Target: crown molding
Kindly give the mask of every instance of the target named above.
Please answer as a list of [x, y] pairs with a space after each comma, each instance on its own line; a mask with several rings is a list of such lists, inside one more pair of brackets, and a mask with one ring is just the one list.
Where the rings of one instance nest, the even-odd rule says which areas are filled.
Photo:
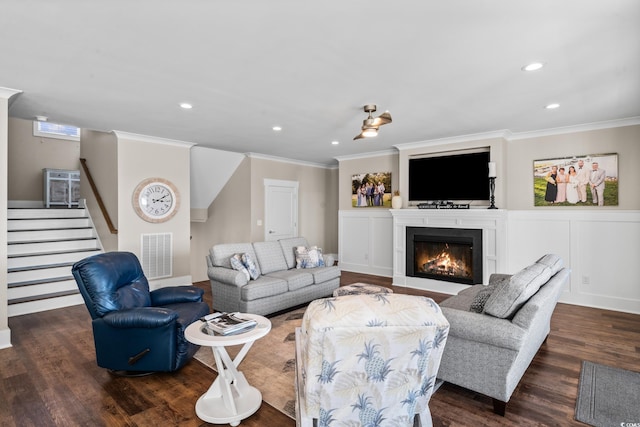
[[472, 134], [450, 137], [441, 138], [432, 140], [421, 141], [409, 143], [398, 144], [394, 145], [399, 151], [403, 151], [412, 149], [438, 145], [452, 144], [473, 141], [477, 141], [489, 139], [494, 139], [498, 138], [509, 139], [512, 131], [505, 129], [496, 131]]
[[13, 89], [5, 87], [0, 87], [0, 98], [6, 99], [9, 100], [9, 104], [14, 101], [11, 98], [15, 95], [20, 94], [24, 91]]
[[640, 116], [636, 116], [634, 117], [598, 122], [562, 127], [552, 128], [534, 131], [513, 133], [505, 139], [511, 141], [557, 135], [604, 129], [636, 125], [640, 124]]
[[117, 138], [133, 140], [143, 142], [177, 146], [178, 147], [183, 147], [189, 148], [197, 144], [196, 143], [188, 142], [184, 141], [174, 140], [151, 136], [138, 134], [115, 130], [110, 131], [115, 134]]
[[349, 155], [334, 157], [338, 162], [348, 160], [354, 160], [367, 158], [384, 156], [394, 154], [398, 154], [398, 151], [394, 149], [388, 149], [390, 150], [385, 150]]
[[263, 160], [267, 160], [293, 164], [312, 167], [316, 167], [326, 169], [336, 169], [338, 165], [330, 165], [319, 163], [297, 160], [275, 156], [268, 155], [257, 153], [249, 152], [244, 154], [248, 157]]

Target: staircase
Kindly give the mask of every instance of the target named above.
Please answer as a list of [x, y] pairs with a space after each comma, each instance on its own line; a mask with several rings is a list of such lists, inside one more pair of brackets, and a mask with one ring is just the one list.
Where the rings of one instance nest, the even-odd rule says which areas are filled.
[[100, 243], [87, 210], [82, 208], [17, 208], [9, 207], [8, 212], [8, 257], [7, 261], [8, 267], [7, 281], [8, 285], [8, 317], [10, 317], [84, 303], [71, 272], [71, 267], [75, 262], [88, 256], [102, 252]]

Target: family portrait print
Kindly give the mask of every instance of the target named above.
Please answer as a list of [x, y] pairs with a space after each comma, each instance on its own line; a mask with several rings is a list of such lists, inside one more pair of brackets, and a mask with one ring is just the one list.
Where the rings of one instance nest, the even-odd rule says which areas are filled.
[[352, 176], [352, 207], [391, 207], [391, 172], [374, 172], [358, 174]]
[[534, 179], [534, 206], [618, 206], [618, 155], [614, 153], [608, 154], [593, 154], [550, 159], [535, 160], [533, 165]]

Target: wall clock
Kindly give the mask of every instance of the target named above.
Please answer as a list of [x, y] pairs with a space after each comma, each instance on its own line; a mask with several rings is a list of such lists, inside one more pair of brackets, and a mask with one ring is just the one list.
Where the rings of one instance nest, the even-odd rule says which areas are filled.
[[176, 187], [170, 181], [160, 178], [149, 178], [144, 180], [137, 185], [133, 194], [132, 202], [135, 211], [142, 219], [148, 222], [155, 223], [165, 222], [170, 219], [177, 213], [179, 206], [179, 194]]

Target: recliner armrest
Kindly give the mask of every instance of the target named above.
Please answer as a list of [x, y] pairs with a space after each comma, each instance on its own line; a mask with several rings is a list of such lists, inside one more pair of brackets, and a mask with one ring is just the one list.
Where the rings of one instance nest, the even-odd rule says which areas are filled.
[[208, 277], [212, 280], [230, 285], [241, 286], [247, 285], [248, 281], [245, 275], [241, 272], [236, 270], [223, 267], [208, 267]]
[[110, 326], [116, 328], [154, 328], [164, 326], [179, 319], [178, 313], [170, 309], [159, 307], [137, 307], [139, 308], [125, 309], [111, 312], [102, 317], [103, 321]]
[[187, 302], [201, 302], [203, 299], [204, 290], [194, 286], [186, 285], [188, 286], [175, 286], [160, 288], [150, 292], [152, 306], [159, 306], [176, 303]]
[[485, 314], [454, 309], [447, 307], [441, 307], [443, 313], [450, 324], [449, 336], [492, 345], [517, 351], [521, 349], [527, 331], [508, 320], [498, 318]]

